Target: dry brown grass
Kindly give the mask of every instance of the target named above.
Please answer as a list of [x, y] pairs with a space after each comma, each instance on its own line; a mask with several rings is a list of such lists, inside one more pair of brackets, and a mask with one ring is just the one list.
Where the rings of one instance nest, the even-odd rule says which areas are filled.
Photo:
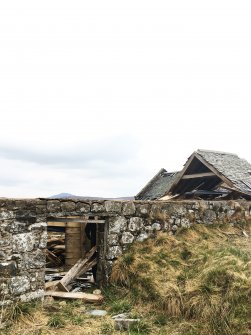
[[[13, 319], [12, 326], [0, 334], [7, 335], [94, 335], [116, 335], [122, 333], [114, 330], [111, 316], [120, 313], [129, 312], [132, 317], [138, 317], [143, 321], [136, 329], [123, 333], [130, 335], [237, 335], [246, 335], [251, 334], [251, 251], [250, 238], [245, 238], [242, 233], [243, 228], [233, 227], [229, 225], [213, 226], [208, 227], [196, 224], [192, 229], [181, 229], [175, 237], [161, 232], [153, 239], [134, 244], [115, 264], [112, 274], [112, 285], [103, 292], [106, 297], [104, 304], [96, 308], [106, 309], [109, 313], [106, 317], [97, 318], [86, 315], [84, 311], [95, 306], [90, 306], [75, 302], [62, 303], [56, 300], [51, 303], [40, 304], [30, 309], [25, 306], [15, 307], [10, 313], [8, 317]], [[245, 227], [246, 232], [250, 235], [250, 228]]]
[[[250, 239], [245, 238], [241, 228], [224, 225], [216, 227], [209, 227], [197, 225], [192, 229], [182, 229], [175, 238], [164, 233], [159, 233], [156, 239], [150, 239], [143, 243], [135, 244], [129, 251], [118, 260], [113, 269], [112, 280], [128, 291], [128, 295], [135, 301], [139, 309], [142, 304], [147, 304], [151, 306], [151, 310], [157, 313], [163, 313], [166, 317], [175, 321], [182, 320], [199, 324], [203, 324], [203, 329], [200, 329], [198, 334], [231, 335], [238, 334], [251, 334], [251, 248]], [[250, 235], [250, 229], [246, 226], [246, 230]]]

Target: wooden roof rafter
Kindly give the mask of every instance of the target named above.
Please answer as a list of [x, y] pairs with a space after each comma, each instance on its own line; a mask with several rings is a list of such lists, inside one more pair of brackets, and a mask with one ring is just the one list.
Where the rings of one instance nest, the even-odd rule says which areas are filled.
[[[218, 183], [220, 184], [223, 182], [229, 186], [227, 187], [234, 189], [234, 186], [232, 182], [223, 175], [216, 169], [210, 164], [203, 159], [197, 152], [194, 152], [188, 159], [184, 167], [179, 174], [179, 176], [174, 183], [171, 188], [169, 192], [172, 193], [174, 192], [178, 185], [182, 180], [188, 180], [188, 181], [193, 179], [206, 178], [218, 177], [221, 181]], [[199, 161], [206, 167], [210, 170], [207, 172], [187, 174], [186, 173], [191, 164], [195, 158]], [[217, 184], [214, 188], [218, 187], [218, 185]]]

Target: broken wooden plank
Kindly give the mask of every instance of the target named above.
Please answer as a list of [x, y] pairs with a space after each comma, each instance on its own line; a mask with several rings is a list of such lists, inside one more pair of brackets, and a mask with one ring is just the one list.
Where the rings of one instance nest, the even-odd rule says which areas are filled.
[[87, 253], [85, 257], [78, 260], [76, 264], [72, 267], [60, 281], [58, 285], [58, 288], [64, 291], [68, 291], [67, 286], [68, 284], [84, 272], [85, 272], [94, 266], [97, 262], [97, 260], [95, 259], [91, 261], [91, 257], [93, 256], [96, 251], [96, 246], [95, 246]]
[[45, 273], [59, 273], [59, 269], [51, 268], [45, 268]]
[[51, 248], [55, 250], [56, 249], [65, 250], [65, 245], [56, 245]]
[[45, 283], [45, 289], [48, 290], [50, 289], [51, 290], [53, 289], [54, 291], [56, 287], [59, 282], [59, 280], [54, 280], [56, 281], [50, 281]]
[[50, 262], [56, 266], [58, 266], [62, 264], [61, 260], [52, 252], [47, 249], [46, 250], [46, 256]]
[[47, 247], [50, 247], [55, 244], [56, 245], [60, 244], [63, 245], [65, 243], [63, 238], [59, 238], [53, 237], [48, 239], [47, 240]]
[[68, 286], [71, 281], [75, 279], [80, 274], [84, 273], [90, 269], [97, 264], [97, 260], [95, 259], [91, 261], [88, 261], [81, 270], [76, 276], [66, 284], [64, 283], [63, 278], [58, 282], [57, 287], [60, 291], [67, 292], [69, 292]]
[[102, 302], [104, 298], [103, 297], [102, 295], [98, 295], [86, 293], [76, 292], [67, 292], [51, 291], [47, 291], [43, 294], [46, 296], [49, 296], [61, 298], [70, 299], [81, 299], [87, 302], [91, 302], [95, 303]]

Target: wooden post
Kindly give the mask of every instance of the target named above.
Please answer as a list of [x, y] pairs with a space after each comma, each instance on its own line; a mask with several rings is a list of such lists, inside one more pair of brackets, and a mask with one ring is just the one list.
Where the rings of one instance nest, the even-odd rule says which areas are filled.
[[77, 223], [75, 228], [67, 227], [67, 225], [66, 224], [65, 233], [65, 246], [66, 250], [65, 263], [65, 269], [66, 271], [70, 269], [82, 256], [82, 248], [81, 227], [81, 223]]

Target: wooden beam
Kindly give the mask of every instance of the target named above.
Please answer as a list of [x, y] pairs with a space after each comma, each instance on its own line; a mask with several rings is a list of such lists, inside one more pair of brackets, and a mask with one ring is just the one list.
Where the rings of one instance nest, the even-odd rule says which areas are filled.
[[53, 223], [53, 222], [58, 223], [77, 223], [81, 224], [89, 222], [87, 223], [105, 223], [105, 220], [97, 220], [87, 219], [89, 220], [78, 218], [79, 219], [67, 218], [54, 218], [50, 217], [49, 219], [48, 217], [48, 222]]
[[60, 259], [53, 253], [47, 249], [46, 250], [46, 256], [48, 260], [56, 266], [60, 266], [62, 263]]
[[188, 159], [182, 170], [177, 174], [178, 177], [171, 187], [169, 191], [169, 193], [173, 194], [172, 193], [173, 191], [176, 187], [182, 178], [186, 171], [188, 167], [192, 161], [195, 156], [195, 153], [193, 153]]
[[216, 176], [217, 176], [228, 185], [231, 187], [233, 187], [233, 183], [227, 178], [223, 175], [213, 166], [203, 159], [200, 155], [196, 153], [195, 156], [195, 157], [201, 162], [208, 168], [213, 172], [214, 172]]
[[81, 299], [87, 302], [91, 302], [95, 303], [102, 302], [103, 300], [103, 296], [101, 295], [90, 294], [86, 293], [78, 292], [67, 292], [51, 291], [48, 291], [44, 292], [44, 294], [45, 296], [49, 296], [61, 298], [72, 299]]
[[59, 280], [55, 280], [57, 281], [50, 281], [45, 283], [45, 289], [47, 290], [51, 289], [49, 290], [55, 290], [56, 287], [59, 282]]
[[205, 172], [203, 173], [198, 173], [194, 174], [182, 175], [184, 176], [180, 179], [193, 179], [197, 178], [212, 177], [218, 177], [214, 174], [216, 173], [210, 172]]
[[80, 223], [76, 222], [58, 222], [48, 221], [47, 224], [47, 226], [54, 227], [61, 227], [74, 228], [78, 228], [80, 227]]
[[87, 253], [85, 257], [78, 260], [78, 261], [66, 274], [59, 282], [57, 286], [58, 286], [58, 288], [64, 291], [68, 291], [68, 287], [67, 289], [68, 284], [80, 275], [88, 270], [98, 263], [96, 259], [95, 259], [91, 261], [92, 256], [93, 256], [97, 249], [95, 245], [88, 253]]

